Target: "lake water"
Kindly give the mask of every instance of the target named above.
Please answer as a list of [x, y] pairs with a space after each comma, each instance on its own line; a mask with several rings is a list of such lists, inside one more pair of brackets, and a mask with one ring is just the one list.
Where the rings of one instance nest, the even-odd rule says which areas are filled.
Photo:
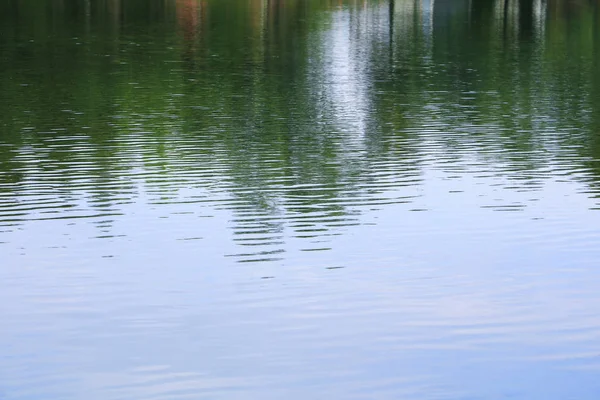
[[0, 400], [227, 399], [449, 399], [597, 400], [600, 396], [600, 6], [584, 0], [400, 0], [390, 1], [244, 0], [64, 0], [60, 1], [2, 0], [0, 8]]

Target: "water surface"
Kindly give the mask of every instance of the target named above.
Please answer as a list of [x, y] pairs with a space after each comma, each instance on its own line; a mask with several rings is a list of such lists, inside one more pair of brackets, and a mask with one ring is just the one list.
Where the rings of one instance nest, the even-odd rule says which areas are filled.
[[598, 5], [587, 1], [450, 0], [337, 2], [309, 0], [60, 1], [3, 0], [0, 9], [0, 399], [506, 399], [597, 399], [600, 394], [600, 272], [597, 267], [600, 259], [600, 41]]

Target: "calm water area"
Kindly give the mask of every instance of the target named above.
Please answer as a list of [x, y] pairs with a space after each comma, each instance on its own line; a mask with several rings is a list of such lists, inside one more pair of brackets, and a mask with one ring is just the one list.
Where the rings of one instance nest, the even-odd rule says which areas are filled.
[[0, 400], [258, 399], [600, 400], [600, 2], [585, 0], [0, 0]]

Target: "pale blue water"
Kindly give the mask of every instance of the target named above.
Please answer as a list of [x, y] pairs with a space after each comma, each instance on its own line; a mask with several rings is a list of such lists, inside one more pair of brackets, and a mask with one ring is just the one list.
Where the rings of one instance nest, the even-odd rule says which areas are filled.
[[593, 400], [600, 397], [600, 269], [599, 223], [600, 97], [598, 81], [598, 6], [584, 2], [452, 1], [421, 2], [219, 1], [66, 1], [61, 2], [3, 1], [0, 14], [0, 399], [555, 399]]

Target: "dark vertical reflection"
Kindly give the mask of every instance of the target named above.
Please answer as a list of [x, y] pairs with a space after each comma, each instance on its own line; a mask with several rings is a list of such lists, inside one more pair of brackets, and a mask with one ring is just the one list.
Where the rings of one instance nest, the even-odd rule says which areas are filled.
[[520, 35], [522, 40], [528, 40], [532, 38], [534, 27], [534, 16], [533, 12], [534, 6], [534, 1], [532, 0], [527, 1], [521, 0], [518, 2], [519, 6], [518, 12], [519, 14], [519, 25]]

